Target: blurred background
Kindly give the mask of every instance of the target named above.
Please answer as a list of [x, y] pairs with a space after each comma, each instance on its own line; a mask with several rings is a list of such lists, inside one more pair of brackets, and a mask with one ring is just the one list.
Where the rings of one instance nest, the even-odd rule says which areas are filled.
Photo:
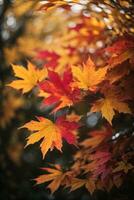
[[[44, 65], [60, 71], [68, 64], [78, 64], [85, 61], [90, 54], [96, 58], [96, 63], [100, 64], [104, 62], [102, 57], [97, 58], [103, 48], [112, 43], [118, 36], [128, 35], [134, 35], [133, 21], [134, 17], [134, 6], [133, 1], [118, 1], [114, 0], [94, 1], [82, 0], [77, 3], [73, 3], [73, 1], [68, 2], [64, 5], [55, 8], [51, 1], [0, 0], [0, 200], [35, 200], [86, 200], [132, 200], [134, 196], [134, 186], [132, 180], [128, 177], [124, 185], [119, 189], [112, 189], [109, 193], [100, 191], [95, 192], [92, 197], [86, 190], [82, 189], [71, 193], [67, 190], [63, 190], [62, 188], [53, 195], [51, 195], [44, 185], [35, 186], [33, 179], [37, 177], [41, 172], [40, 167], [47, 166], [49, 162], [54, 163], [59, 163], [66, 167], [72, 162], [72, 154], [76, 148], [64, 145], [64, 154], [55, 151], [47, 155], [43, 161], [38, 144], [24, 148], [26, 143], [25, 140], [28, 135], [26, 130], [19, 130], [18, 128], [28, 121], [39, 115], [48, 116], [51, 108], [43, 109], [40, 108], [41, 98], [36, 98], [36, 87], [32, 92], [22, 96], [22, 94], [6, 86], [13, 78], [13, 72], [11, 68], [11, 63], [18, 64], [26, 66], [28, 59], [36, 64], [39, 68]], [[100, 115], [92, 115], [87, 119], [87, 126], [93, 128], [99, 123]], [[87, 105], [82, 105], [78, 108], [78, 113], [84, 113]], [[124, 130], [128, 125], [128, 120], [124, 122]], [[129, 124], [133, 124], [130, 119]]]

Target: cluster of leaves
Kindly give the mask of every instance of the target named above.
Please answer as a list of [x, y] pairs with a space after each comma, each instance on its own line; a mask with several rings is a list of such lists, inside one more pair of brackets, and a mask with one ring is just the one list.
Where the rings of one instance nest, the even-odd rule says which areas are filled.
[[[43, 168], [51, 174], [46, 175], [42, 175], [36, 179], [38, 184], [45, 182], [52, 181], [48, 186], [51, 190], [53, 192], [58, 189], [60, 185], [64, 185], [66, 187], [71, 187], [71, 191], [79, 188], [85, 185], [85, 186], [92, 194], [95, 189], [111, 189], [113, 185], [118, 187], [121, 185], [126, 174], [133, 169], [132, 160], [132, 152], [128, 150], [128, 145], [131, 150], [132, 144], [132, 135], [128, 131], [129, 137], [122, 135], [116, 139], [114, 137], [114, 127], [112, 127], [113, 120], [121, 113], [127, 113], [132, 116], [132, 111], [131, 107], [133, 102], [133, 93], [131, 87], [133, 83], [132, 75], [134, 70], [133, 65], [134, 45], [134, 41], [132, 37], [123, 38], [116, 42], [111, 46], [104, 49], [102, 53], [106, 53], [105, 64], [103, 66], [96, 66], [92, 59], [88, 58], [87, 62], [77, 66], [71, 65], [66, 66], [66, 68], [60, 72], [57, 72], [47, 67], [39, 69], [31, 63], [29, 61], [27, 68], [16, 65], [12, 65], [15, 76], [20, 79], [15, 80], [7, 85], [10, 86], [25, 93], [31, 91], [35, 86], [37, 96], [42, 96], [43, 98], [42, 106], [47, 107], [51, 107], [52, 111], [55, 117], [54, 121], [39, 115], [36, 120], [32, 120], [20, 128], [26, 128], [32, 133], [27, 139], [27, 145], [33, 144], [41, 140], [40, 146], [43, 157], [44, 158], [48, 150], [52, 150], [55, 148], [62, 152], [63, 140], [72, 145], [78, 146], [80, 150], [74, 155], [74, 164], [66, 171], [62, 171], [62, 168], [56, 165], [55, 169], [51, 168]], [[101, 112], [103, 120], [101, 126], [99, 129], [91, 131], [86, 130], [85, 133], [79, 131], [82, 127], [86, 126], [82, 120], [85, 115], [87, 116], [94, 112]], [[86, 113], [79, 115], [76, 111], [76, 105], [80, 106], [80, 102], [84, 103], [87, 101], [88, 105]], [[81, 141], [81, 137], [86, 134], [87, 135], [85, 139]], [[63, 114], [58, 115], [59, 111]], [[62, 112], [64, 109], [66, 113]]]
[[[17, 1], [13, 1], [7, 10], [2, 24], [4, 44], [4, 54], [6, 57], [6, 61], [8, 64], [12, 62], [19, 61], [25, 57], [35, 58], [35, 62], [39, 61], [50, 66], [50, 65], [54, 67], [58, 65], [57, 70], [64, 68], [66, 64], [76, 64], [81, 63], [81, 59], [85, 58], [88, 53], [92, 53], [111, 42], [112, 39], [118, 35], [122, 35], [127, 32], [133, 34], [134, 31], [132, 26], [133, 22], [133, 13], [131, 12], [133, 8], [133, 4], [129, 1], [118, 2], [118, 4], [108, 0], [90, 1], [86, 0], [81, 2], [80, 0], [64, 1], [47, 1], [33, 0], [27, 1], [23, 0]], [[12, 18], [12, 22], [10, 25], [10, 16]], [[10, 44], [8, 42], [9, 38], [11, 38]], [[25, 48], [25, 43], [27, 43], [27, 48]], [[19, 35], [19, 37], [14, 38]]]
[[[122, 35], [127, 32], [127, 25], [131, 35], [134, 31], [130, 22], [132, 6], [131, 2], [119, 1], [117, 8], [113, 1], [84, 1], [75, 0], [67, 1], [53, 0], [49, 1], [29, 0], [31, 1], [16, 0], [6, 13], [8, 22], [3, 25], [5, 35], [21, 32], [21, 36], [14, 42], [14, 37], [10, 45], [5, 46], [3, 53], [6, 57], [6, 63], [18, 61], [25, 57], [31, 60], [26, 66], [12, 64], [12, 68], [16, 79], [7, 85], [17, 90], [20, 90], [23, 95], [30, 92], [35, 94], [38, 99], [43, 98], [41, 108], [49, 108], [52, 112], [47, 118], [43, 116], [36, 116], [36, 119], [26, 123], [21, 128], [27, 128], [31, 133], [27, 140], [26, 146], [39, 142], [42, 154], [44, 159], [49, 150], [57, 149], [62, 153], [65, 140], [70, 145], [75, 147], [76, 152], [73, 157], [73, 163], [68, 165], [66, 169], [58, 164], [52, 165], [52, 167], [43, 169], [47, 174], [42, 175], [35, 179], [38, 184], [47, 182], [51, 182], [48, 186], [52, 193], [56, 191], [60, 186], [68, 187], [72, 191], [84, 186], [91, 193], [98, 189], [109, 191], [113, 186], [120, 187], [124, 180], [127, 174], [133, 172], [133, 155], [132, 151], [133, 147], [133, 130], [128, 130], [124, 133], [116, 133], [115, 121], [120, 119], [121, 113], [128, 118], [132, 118], [133, 114], [134, 92], [133, 84], [134, 66], [134, 40], [133, 36], [122, 36], [117, 39], [115, 34]], [[0, 123], [4, 126], [7, 121], [13, 117], [16, 109], [22, 105], [22, 100], [16, 97], [9, 99], [9, 103], [5, 103], [4, 107], [5, 119], [0, 118]], [[87, 123], [88, 118], [93, 114], [96, 115], [101, 112], [100, 123], [97, 128], [88, 128]], [[23, 23], [23, 21], [28, 23], [23, 24], [23, 33], [19, 26], [20, 22]], [[15, 23], [9, 23], [10, 16]], [[7, 110], [11, 106], [11, 115]], [[117, 40], [113, 44], [113, 38]], [[81, 107], [85, 107], [84, 112]]]

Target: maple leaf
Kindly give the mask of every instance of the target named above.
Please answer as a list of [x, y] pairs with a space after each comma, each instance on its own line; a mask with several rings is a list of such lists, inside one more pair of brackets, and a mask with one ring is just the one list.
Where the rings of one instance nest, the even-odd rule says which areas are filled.
[[27, 145], [34, 144], [36, 142], [41, 141], [39, 140], [43, 139], [40, 146], [44, 158], [49, 149], [51, 149], [51, 150], [55, 147], [59, 150], [61, 151], [62, 145], [62, 141], [61, 134], [59, 130], [55, 124], [51, 121], [47, 119], [41, 117], [37, 119], [40, 121], [33, 121], [33, 120], [27, 123], [23, 126], [20, 128], [26, 128], [34, 133], [28, 137], [27, 140]]
[[106, 66], [105, 68], [101, 68], [97, 70], [96, 69], [94, 64], [92, 60], [89, 58], [87, 62], [85, 63], [87, 64], [83, 64], [83, 67], [76, 66], [72, 66], [72, 71], [74, 79], [74, 83], [72, 85], [81, 89], [87, 90], [94, 91], [97, 89], [97, 85], [103, 81], [105, 77], [107, 70]]
[[115, 91], [112, 90], [110, 91], [105, 92], [104, 96], [105, 97], [100, 99], [94, 103], [91, 109], [91, 112], [101, 112], [103, 117], [111, 124], [112, 122], [112, 120], [115, 114], [115, 110], [121, 113], [121, 112], [124, 113], [131, 113], [131, 111], [128, 106], [126, 102], [125, 104], [122, 99]]
[[104, 127], [104, 130], [98, 130], [90, 132], [90, 136], [91, 136], [90, 138], [86, 139], [82, 142], [81, 143], [82, 146], [86, 148], [87, 148], [91, 147], [94, 148], [98, 146], [100, 144], [106, 139], [108, 140], [110, 136], [111, 138], [112, 132], [112, 130], [110, 126], [106, 126], [108, 127]]
[[111, 56], [109, 60], [108, 61], [109, 67], [113, 69], [116, 66], [120, 64], [129, 59], [131, 60], [133, 58], [134, 52], [134, 41], [133, 37], [129, 36], [127, 37], [125, 37], [121, 38], [112, 45], [111, 46], [106, 48], [105, 50], [106, 52], [111, 54]]
[[108, 63], [111, 69], [112, 68], [113, 68], [118, 65], [129, 59], [133, 58], [134, 52], [133, 50], [128, 50], [128, 51], [121, 53], [123, 54], [118, 55], [114, 55], [110, 58]]
[[18, 90], [22, 90], [23, 93], [26, 93], [33, 89], [37, 84], [37, 83], [41, 81], [47, 77], [47, 71], [46, 69], [42, 69], [40, 70], [35, 68], [35, 67], [32, 63], [28, 62], [27, 70], [25, 67], [17, 65], [12, 65], [13, 70], [15, 74], [15, 77], [19, 78], [19, 80], [15, 80], [8, 84], [7, 86], [13, 87], [13, 88]]
[[33, 180], [37, 181], [36, 182], [36, 184], [40, 184], [45, 183], [51, 181], [51, 183], [46, 187], [48, 188], [52, 191], [50, 192], [53, 193], [57, 190], [64, 180], [66, 176], [66, 173], [63, 173], [60, 167], [56, 166], [54, 167], [57, 169], [51, 168], [43, 168], [43, 170], [48, 172], [49, 174], [40, 175], [40, 176]]
[[92, 194], [95, 190], [96, 188], [95, 182], [92, 178], [88, 178], [90, 179], [87, 179], [85, 186], [88, 191]]
[[76, 122], [70, 122], [66, 121], [66, 119], [62, 117], [58, 118], [54, 124], [51, 120], [42, 117], [38, 117], [38, 121], [33, 121], [33, 120], [27, 123], [23, 126], [20, 128], [26, 128], [34, 133], [27, 138], [27, 142], [26, 146], [33, 144], [43, 139], [40, 145], [42, 154], [44, 158], [46, 154], [49, 149], [52, 150], [54, 147], [61, 151], [62, 145], [62, 138], [63, 138], [70, 144], [75, 144], [76, 142], [76, 138], [75, 133], [79, 126]]
[[85, 185], [86, 189], [92, 194], [95, 190], [96, 189], [95, 182], [94, 180], [90, 178], [88, 179], [83, 179], [73, 178], [71, 184], [71, 191], [73, 191]]
[[46, 50], [37, 52], [37, 54], [35, 58], [35, 59], [39, 59], [40, 60], [45, 61], [45, 67], [52, 69], [55, 69], [58, 64], [58, 59], [59, 61], [60, 56], [56, 54], [56, 53], [52, 51], [53, 52], [45, 51]]
[[115, 43], [105, 49], [105, 51], [109, 52], [107, 53], [112, 53], [113, 55], [113, 53], [117, 55], [119, 55], [128, 50], [129, 49], [133, 49], [134, 47], [134, 38], [130, 36], [126, 36], [128, 37], [123, 37], [118, 39]]
[[74, 178], [71, 183], [71, 191], [73, 191], [85, 185], [86, 182], [85, 179], [82, 179]]
[[127, 62], [125, 62], [119, 65], [118, 66], [118, 67], [113, 68], [109, 70], [107, 74], [106, 79], [108, 79], [109, 83], [111, 84], [115, 83], [119, 81], [123, 81], [121, 79], [127, 76], [130, 72], [130, 64]]
[[39, 84], [40, 88], [47, 94], [47, 96], [44, 100], [44, 105], [48, 106], [52, 104], [57, 104], [55, 109], [53, 110], [55, 111], [59, 110], [59, 109], [67, 106], [71, 106], [72, 105], [80, 99], [80, 91], [77, 89], [72, 89], [70, 85], [72, 81], [72, 75], [70, 70], [66, 70], [64, 73], [62, 79], [58, 74], [58, 73], [52, 71], [48, 71], [48, 74], [49, 80], [47, 80]]
[[55, 121], [56, 126], [60, 129], [62, 136], [69, 144], [76, 144], [77, 134], [77, 129], [81, 126], [77, 123], [79, 122], [73, 121], [68, 121], [64, 116], [62, 117], [57, 118], [56, 123]]
[[89, 156], [90, 163], [83, 166], [82, 169], [83, 169], [85, 173], [89, 173], [89, 171], [92, 175], [92, 178], [95, 179], [99, 176], [100, 176], [103, 181], [111, 172], [111, 168], [107, 165], [108, 163], [111, 159], [111, 153], [107, 150], [99, 151], [99, 150], [94, 153], [90, 155]]
[[117, 167], [113, 169], [113, 173], [120, 172], [121, 171], [125, 171], [123, 172], [128, 173], [128, 171], [134, 168], [134, 166], [130, 163], [126, 163], [122, 161], [121, 161], [117, 163]]

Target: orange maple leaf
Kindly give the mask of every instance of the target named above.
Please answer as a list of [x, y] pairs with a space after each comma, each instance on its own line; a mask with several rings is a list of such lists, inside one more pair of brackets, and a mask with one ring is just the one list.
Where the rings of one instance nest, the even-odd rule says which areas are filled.
[[14, 76], [19, 78], [19, 80], [15, 80], [8, 84], [7, 86], [13, 87], [13, 88], [18, 90], [22, 90], [23, 93], [29, 92], [31, 90], [37, 85], [37, 83], [41, 81], [47, 77], [47, 70], [45, 69], [40, 69], [42, 70], [36, 69], [36, 68], [32, 63], [28, 62], [27, 70], [25, 67], [17, 65], [12, 65], [13, 70], [15, 74], [16, 75]]
[[92, 178], [85, 179], [73, 178], [71, 184], [71, 191], [73, 191], [80, 188], [81, 187], [85, 186], [88, 191], [92, 194], [95, 190], [96, 189], [95, 182]]
[[108, 62], [110, 68], [113, 68], [118, 65], [122, 63], [127, 60], [131, 60], [133, 58], [134, 52], [134, 42], [133, 37], [129, 36], [125, 36], [127, 37], [123, 37], [118, 40], [112, 45], [111, 46], [106, 48], [105, 51], [111, 54], [111, 56]]
[[51, 181], [51, 183], [46, 187], [49, 188], [51, 191], [51, 193], [54, 193], [60, 186], [64, 180], [66, 176], [66, 173], [63, 173], [61, 169], [60, 168], [56, 166], [55, 170], [54, 168], [43, 168], [43, 170], [47, 171], [49, 174], [40, 175], [40, 176], [33, 180], [37, 181], [36, 182], [36, 184], [40, 184], [45, 183]]
[[79, 89], [94, 91], [97, 89], [97, 85], [103, 81], [105, 77], [107, 71], [107, 67], [101, 68], [97, 70], [96, 69], [95, 65], [91, 59], [89, 58], [86, 64], [83, 64], [83, 67], [77, 66], [72, 66], [72, 71], [74, 79], [74, 83], [71, 85], [79, 88], [81, 88]]
[[107, 141], [112, 134], [112, 130], [110, 126], [107, 126], [106, 128], [105, 126], [103, 130], [98, 130], [90, 132], [90, 136], [91, 136], [90, 138], [86, 139], [82, 142], [81, 141], [81, 145], [85, 147], [85, 148], [89, 148], [90, 147], [94, 148], [98, 146], [100, 144], [105, 140], [107, 139]]
[[65, 119], [62, 117], [58, 118], [54, 124], [51, 120], [42, 117], [38, 117], [38, 120], [40, 121], [33, 121], [33, 120], [27, 123], [23, 126], [20, 128], [26, 128], [34, 133], [27, 138], [27, 142], [26, 146], [32, 144], [33, 144], [43, 139], [40, 146], [41, 147], [41, 151], [43, 155], [44, 158], [46, 154], [49, 149], [52, 150], [54, 147], [61, 151], [62, 145], [62, 138], [63, 138], [70, 144], [75, 144], [76, 142], [76, 129], [80, 126], [75, 122], [69, 122]]
[[33, 121], [33, 120], [27, 123], [23, 126], [20, 128], [26, 128], [34, 133], [28, 137], [27, 140], [27, 145], [33, 144], [43, 139], [40, 146], [44, 158], [49, 149], [53, 149], [53, 147], [55, 147], [59, 150], [61, 151], [62, 145], [62, 140], [60, 131], [56, 125], [51, 121], [48, 119], [40, 117], [40, 118], [37, 119], [40, 121]]
[[111, 90], [112, 91], [108, 91], [104, 94], [104, 98], [99, 99], [99, 100], [94, 103], [91, 109], [91, 112], [101, 112], [103, 117], [111, 124], [112, 122], [112, 120], [115, 114], [115, 110], [121, 113], [121, 112], [124, 113], [131, 113], [131, 111], [128, 106], [126, 102], [125, 104], [122, 99], [117, 95], [117, 93]]

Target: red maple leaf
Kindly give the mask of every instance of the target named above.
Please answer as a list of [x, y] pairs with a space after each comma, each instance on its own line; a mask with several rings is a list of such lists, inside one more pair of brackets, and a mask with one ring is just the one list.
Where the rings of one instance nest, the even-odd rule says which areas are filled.
[[75, 88], [71, 88], [72, 78], [71, 70], [69, 69], [67, 69], [64, 73], [62, 77], [60, 77], [58, 73], [54, 72], [49, 70], [48, 73], [48, 79], [50, 80], [46, 80], [39, 85], [42, 91], [43, 90], [46, 94], [47, 92], [47, 97], [45, 98], [43, 103], [44, 103], [45, 106], [49, 106], [53, 104], [56, 104], [56, 109], [55, 107], [54, 111], [60, 110], [59, 109], [64, 107], [73, 105], [76, 102], [80, 100], [80, 90]]
[[59, 58], [60, 58], [60, 56], [54, 52], [50, 52], [45, 50], [41, 51], [40, 50], [37, 54], [35, 59], [38, 59], [44, 61], [45, 67], [49, 68], [54, 69], [57, 67]]
[[118, 55], [121, 54], [125, 51], [129, 49], [134, 48], [134, 38], [130, 36], [125, 36], [127, 37], [123, 37], [117, 40], [114, 44], [109, 47], [105, 48], [105, 51], [109, 52], [107, 53], [112, 53], [113, 55], [113, 53]]
[[75, 144], [76, 142], [76, 138], [77, 140], [76, 135], [76, 130], [81, 126], [76, 122], [72, 121], [72, 122], [66, 120], [66, 119], [63, 115], [62, 117], [58, 117], [56, 121], [56, 125], [60, 130], [62, 134], [62, 138], [64, 138], [67, 142], [67, 143], [71, 144]]
[[103, 181], [108, 176], [111, 171], [111, 167], [109, 166], [109, 162], [111, 159], [111, 154], [108, 149], [104, 149], [106, 150], [97, 151], [89, 156], [89, 158], [91, 161], [89, 164], [85, 165], [85, 172], [91, 172], [93, 178], [97, 178], [99, 175]]

